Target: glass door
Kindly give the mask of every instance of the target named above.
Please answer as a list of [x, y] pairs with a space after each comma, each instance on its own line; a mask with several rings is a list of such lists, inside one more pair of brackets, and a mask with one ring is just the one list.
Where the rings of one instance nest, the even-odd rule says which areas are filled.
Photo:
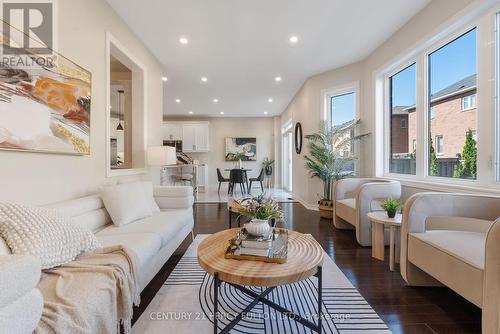
[[292, 174], [293, 176], [292, 169], [292, 151], [293, 147], [292, 132], [288, 131], [283, 134], [283, 165], [282, 163], [283, 169], [283, 188], [291, 193], [292, 190]]

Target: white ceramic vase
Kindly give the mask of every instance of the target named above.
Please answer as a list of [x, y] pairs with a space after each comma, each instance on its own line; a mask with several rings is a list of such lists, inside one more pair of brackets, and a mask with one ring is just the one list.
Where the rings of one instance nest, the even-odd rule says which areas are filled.
[[271, 228], [268, 220], [256, 219], [252, 219], [250, 223], [244, 224], [244, 226], [248, 233], [255, 236], [263, 236], [269, 232]]

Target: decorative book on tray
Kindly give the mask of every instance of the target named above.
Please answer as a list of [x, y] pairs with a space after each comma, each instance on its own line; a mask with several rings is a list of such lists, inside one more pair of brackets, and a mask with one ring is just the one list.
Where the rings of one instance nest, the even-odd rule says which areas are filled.
[[274, 263], [285, 263], [287, 258], [288, 232], [286, 229], [275, 228], [267, 235], [260, 237], [249, 235], [243, 227], [233, 240], [231, 240], [226, 252], [225, 257], [230, 259], [249, 260], [260, 261]]

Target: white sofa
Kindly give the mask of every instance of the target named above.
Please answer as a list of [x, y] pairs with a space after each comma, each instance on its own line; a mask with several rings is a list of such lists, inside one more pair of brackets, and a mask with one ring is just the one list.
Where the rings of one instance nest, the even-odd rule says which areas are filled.
[[40, 292], [36, 287], [40, 279], [41, 267], [39, 260], [30, 256], [4, 255], [0, 257], [0, 333], [32, 333], [36, 327], [41, 316], [43, 307], [43, 298]]
[[[372, 239], [371, 232], [371, 224], [366, 216], [368, 212], [382, 210], [380, 206], [382, 200], [390, 197], [395, 199], [399, 199], [401, 195], [401, 184], [397, 181], [368, 178], [346, 178], [336, 182], [334, 186], [334, 227], [341, 229], [350, 229], [355, 228], [357, 242], [363, 246], [371, 246]], [[388, 236], [385, 240], [389, 240]]]
[[[107, 246], [120, 244], [134, 253], [137, 262], [137, 269], [140, 292], [144, 289], [186, 237], [192, 232], [194, 222], [192, 205], [194, 201], [192, 187], [187, 186], [177, 187], [162, 187], [154, 187], [154, 198], [162, 212], [152, 214], [154, 215], [120, 227], [113, 225], [109, 216], [99, 195], [94, 195], [57, 203], [49, 206], [72, 218], [74, 223], [93, 231], [103, 246]], [[0, 256], [11, 253], [0, 237]], [[6, 287], [0, 286], [1, 292]]]
[[445, 285], [482, 309], [482, 333], [500, 333], [500, 218], [500, 197], [465, 194], [443, 193], [419, 193], [409, 198], [405, 205], [401, 230], [401, 274], [408, 284], [414, 286], [432, 286]]

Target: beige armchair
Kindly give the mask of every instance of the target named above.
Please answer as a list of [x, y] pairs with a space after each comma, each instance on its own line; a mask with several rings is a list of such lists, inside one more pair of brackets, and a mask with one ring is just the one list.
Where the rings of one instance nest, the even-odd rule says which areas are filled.
[[428, 286], [445, 285], [482, 309], [482, 321], [483, 333], [500, 333], [500, 218], [500, 197], [465, 194], [437, 193], [420, 193], [411, 197], [405, 204], [401, 233], [401, 274], [408, 284], [414, 286]]
[[380, 206], [380, 201], [390, 197], [399, 199], [401, 195], [401, 184], [397, 181], [379, 179], [363, 178], [349, 178], [337, 181], [334, 187], [334, 227], [341, 229], [356, 229], [356, 238], [358, 243], [363, 246], [371, 246], [371, 225], [367, 217], [368, 212], [382, 210]]

